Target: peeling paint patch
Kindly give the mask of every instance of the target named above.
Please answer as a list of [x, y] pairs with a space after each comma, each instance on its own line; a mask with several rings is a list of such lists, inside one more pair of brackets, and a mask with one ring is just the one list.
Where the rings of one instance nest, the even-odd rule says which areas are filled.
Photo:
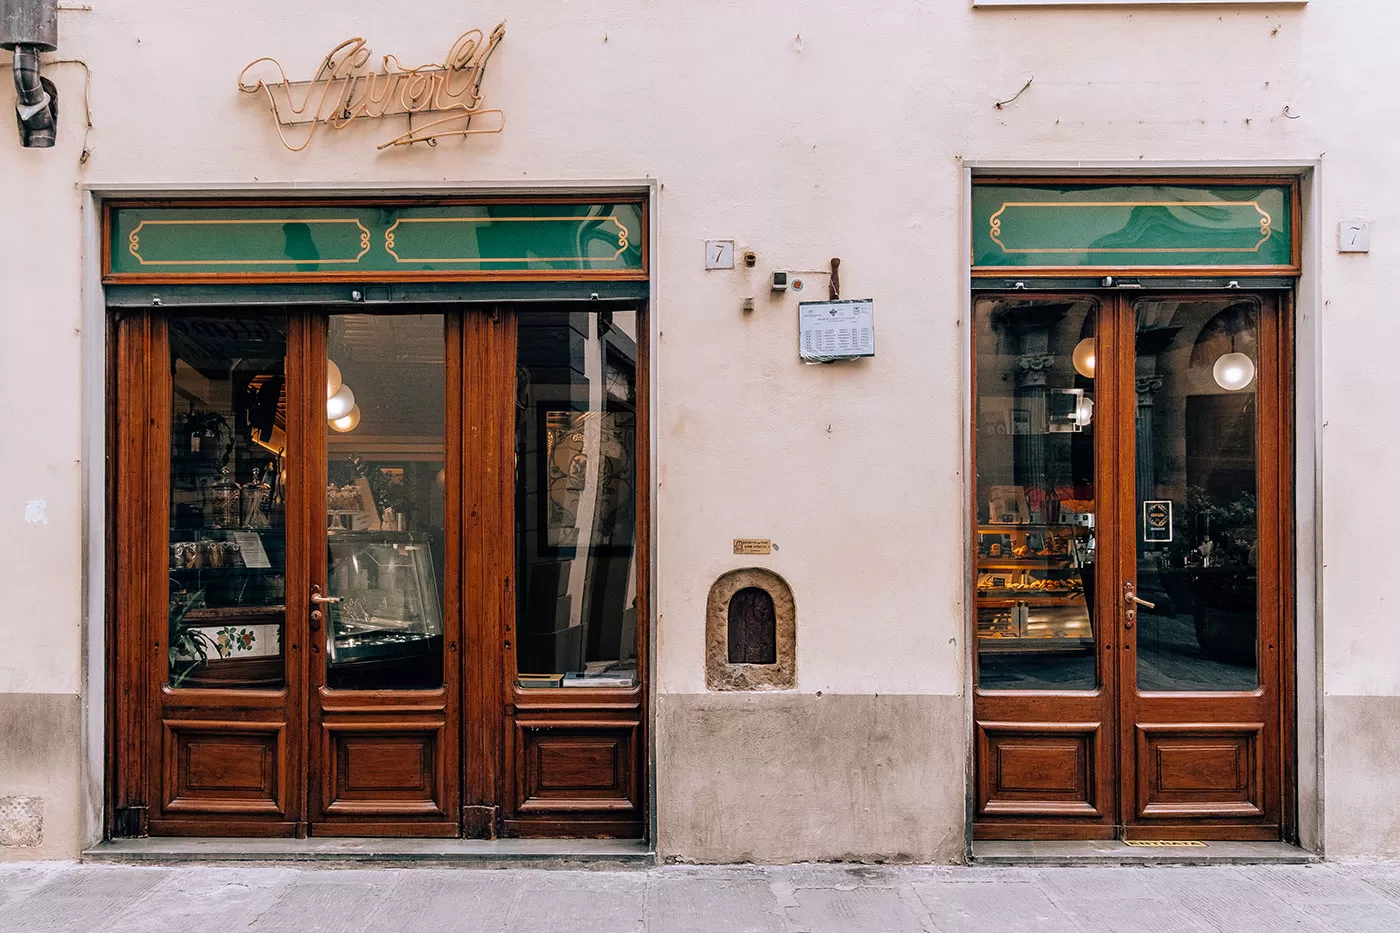
[[47, 500], [42, 498], [32, 498], [27, 500], [25, 504], [24, 521], [29, 524], [48, 525], [47, 506]]

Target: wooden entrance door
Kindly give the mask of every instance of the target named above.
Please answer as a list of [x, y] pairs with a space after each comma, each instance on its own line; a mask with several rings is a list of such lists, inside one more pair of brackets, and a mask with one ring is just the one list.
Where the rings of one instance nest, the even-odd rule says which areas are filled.
[[310, 432], [305, 440], [310, 584], [304, 611], [309, 631], [308, 817], [313, 835], [459, 835], [462, 623], [459, 484], [446, 478], [461, 476], [463, 460], [460, 387], [462, 318], [437, 312], [406, 314], [333, 314], [309, 329], [305, 355], [310, 387], [326, 387], [301, 398]]
[[1292, 670], [1287, 607], [1291, 600], [1290, 446], [1287, 425], [1291, 341], [1276, 296], [1233, 292], [1200, 294], [979, 296], [975, 304], [975, 535], [977, 612], [975, 837], [979, 838], [1276, 839], [1289, 836], [1285, 787], [1293, 767], [1284, 725]]
[[[114, 831], [119, 834], [282, 835], [458, 835], [462, 774], [462, 472], [463, 314], [340, 314], [262, 307], [130, 316], [115, 323], [114, 613]], [[513, 544], [507, 535], [479, 546], [509, 556]]]
[[109, 767], [112, 835], [641, 836], [645, 789], [646, 501], [644, 323], [635, 310], [590, 303], [541, 308], [415, 306], [371, 313], [276, 307], [145, 310], [113, 317], [110, 499], [112, 623]]

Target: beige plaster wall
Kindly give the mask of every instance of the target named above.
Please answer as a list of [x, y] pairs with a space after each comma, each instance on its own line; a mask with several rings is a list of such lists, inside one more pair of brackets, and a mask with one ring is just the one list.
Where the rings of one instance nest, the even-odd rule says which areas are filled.
[[[83, 70], [68, 63], [46, 69], [61, 87], [61, 141], [54, 151], [21, 151], [8, 125], [0, 126], [0, 303], [8, 338], [0, 341], [0, 594], [0, 693], [77, 693], [81, 680], [81, 185], [483, 184], [658, 178], [657, 400], [658, 750], [663, 848], [683, 858], [716, 856], [734, 841], [687, 818], [678, 794], [713, 795], [760, 766], [742, 755], [707, 782], [702, 768], [678, 786], [673, 775], [743, 742], [742, 717], [680, 746], [670, 739], [704, 703], [704, 606], [709, 583], [735, 565], [732, 537], [772, 537], [780, 550], [758, 562], [791, 582], [799, 609], [797, 692], [769, 699], [803, 711], [820, 690], [829, 727], [840, 732], [879, 694], [957, 705], [964, 688], [961, 427], [963, 263], [962, 169], [965, 162], [1110, 160], [1141, 164], [1320, 160], [1317, 289], [1325, 440], [1325, 690], [1350, 697], [1400, 695], [1400, 651], [1384, 581], [1400, 574], [1400, 557], [1375, 524], [1395, 472], [1393, 378], [1382, 353], [1400, 334], [1386, 282], [1400, 250], [1400, 181], [1392, 172], [1400, 111], [1386, 105], [1399, 9], [1380, 0], [1317, 0], [1302, 7], [973, 9], [964, 1], [877, 0], [863, 4], [615, 2], [461, 4], [424, 0], [396, 12], [369, 2], [190, 4], [178, 0], [93, 0], [91, 12], [60, 13], [61, 58], [82, 58], [92, 69], [90, 156], [81, 166]], [[318, 137], [302, 154], [281, 149], [263, 106], [235, 90], [237, 72], [255, 56], [275, 55], [293, 77], [305, 77], [337, 42], [354, 34], [409, 63], [440, 58], [459, 32], [505, 19], [508, 33], [485, 78], [487, 102], [508, 112], [504, 134], [381, 153], [373, 147], [402, 128], [368, 123]], [[763, 280], [771, 268], [816, 269], [841, 256], [844, 294], [877, 299], [878, 357], [855, 365], [807, 367], [795, 356], [795, 295], [771, 300]], [[933, 736], [947, 769], [927, 770], [925, 753], [889, 756], [895, 784], [937, 780], [917, 843], [873, 828], [856, 797], [823, 799], [841, 842], [755, 857], [829, 857], [881, 849], [945, 857], [947, 831], [961, 832], [964, 736], [955, 728]], [[729, 237], [760, 255], [754, 272], [703, 272], [703, 238]], [[1337, 256], [1333, 238], [1338, 219], [1372, 219], [1376, 239], [1370, 256]], [[906, 716], [887, 747], [926, 748], [936, 716]], [[1364, 809], [1328, 810], [1329, 827], [1352, 839]], [[770, 772], [775, 789], [799, 792], [811, 771]], [[1382, 777], [1379, 761], [1353, 759], [1360, 781]], [[1354, 777], [1328, 769], [1327, 794], [1342, 794]]]
[[667, 763], [658, 771], [658, 854], [666, 860], [704, 862], [785, 862], [823, 859], [920, 863], [960, 860], [963, 854], [963, 824], [946, 816], [963, 811], [963, 757], [949, 752], [962, 745], [964, 707], [957, 696], [754, 694], [671, 694], [658, 698], [658, 751]]

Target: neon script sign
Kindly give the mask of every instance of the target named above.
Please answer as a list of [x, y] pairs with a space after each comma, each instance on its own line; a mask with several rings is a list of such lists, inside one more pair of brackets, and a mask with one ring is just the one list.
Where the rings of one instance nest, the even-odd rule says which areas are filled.
[[[487, 36], [480, 30], [467, 31], [454, 42], [444, 62], [405, 67], [393, 54], [383, 56], [376, 67], [370, 65], [371, 51], [362, 37], [343, 41], [326, 55], [311, 81], [291, 82], [277, 59], [261, 57], [248, 64], [238, 76], [239, 90], [247, 94], [264, 93], [284, 147], [296, 153], [305, 149], [323, 125], [339, 130], [360, 119], [406, 116], [409, 129], [379, 145], [378, 150], [421, 142], [434, 146], [440, 137], [502, 132], [505, 120], [503, 110], [483, 108], [481, 86], [488, 59], [505, 35], [503, 22]], [[253, 74], [266, 64], [265, 73], [274, 71], [279, 80], [268, 81]], [[289, 140], [288, 129], [295, 129]]]

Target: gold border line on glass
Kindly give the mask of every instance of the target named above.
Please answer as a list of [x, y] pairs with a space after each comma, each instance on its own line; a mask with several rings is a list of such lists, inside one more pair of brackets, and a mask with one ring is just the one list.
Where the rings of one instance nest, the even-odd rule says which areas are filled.
[[[1254, 201], [1177, 201], [1131, 202], [1066, 201], [1062, 202], [1003, 202], [1000, 208], [989, 217], [989, 236], [1006, 254], [1067, 253], [1202, 253], [1257, 252], [1272, 235], [1272, 217]], [[1118, 247], [1009, 248], [1001, 240], [1001, 214], [1011, 207], [1197, 207], [1225, 207], [1232, 205], [1253, 206], [1260, 216], [1260, 239], [1253, 248], [1237, 247]]]
[[[370, 231], [356, 218], [315, 219], [280, 218], [279, 219], [143, 220], [128, 234], [128, 251], [142, 265], [257, 265], [280, 264], [329, 264], [358, 263], [370, 249]], [[360, 251], [355, 258], [325, 259], [244, 259], [148, 260], [140, 255], [140, 232], [145, 226], [240, 225], [246, 224], [267, 225], [276, 224], [283, 225], [292, 223], [313, 224], [353, 224], [360, 229]]]
[[395, 231], [401, 224], [414, 223], [464, 223], [533, 222], [565, 222], [572, 221], [582, 223], [590, 220], [611, 221], [619, 228], [618, 241], [619, 247], [610, 261], [616, 261], [630, 246], [630, 231], [614, 214], [600, 217], [588, 216], [547, 217], [425, 218], [400, 218], [385, 231], [385, 249], [398, 263], [415, 262], [449, 263], [534, 262], [565, 261], [589, 262], [598, 261], [582, 255], [558, 257], [468, 257], [446, 258], [402, 257], [395, 251], [396, 239]]

